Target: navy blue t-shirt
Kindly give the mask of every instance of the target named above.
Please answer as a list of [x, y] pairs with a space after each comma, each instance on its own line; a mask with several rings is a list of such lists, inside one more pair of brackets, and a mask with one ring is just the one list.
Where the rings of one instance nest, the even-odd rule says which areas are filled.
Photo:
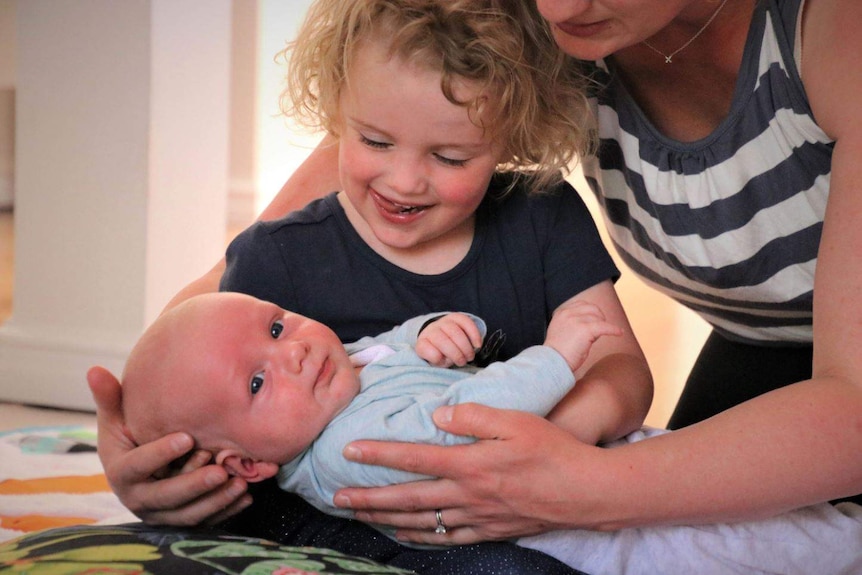
[[542, 194], [528, 194], [521, 186], [504, 195], [509, 179], [496, 176], [478, 210], [472, 247], [462, 261], [444, 274], [420, 275], [394, 265], [373, 251], [351, 226], [334, 192], [279, 220], [256, 223], [239, 235], [227, 249], [227, 266], [219, 289], [246, 293], [317, 320], [331, 327], [345, 343], [386, 331], [412, 317], [436, 311], [465, 311], [485, 319], [489, 335], [499, 330], [506, 337], [497, 359], [505, 360], [529, 346], [542, 343], [552, 312], [564, 301], [604, 280], [617, 278], [620, 274], [602, 243], [590, 213], [575, 190], [565, 182]]

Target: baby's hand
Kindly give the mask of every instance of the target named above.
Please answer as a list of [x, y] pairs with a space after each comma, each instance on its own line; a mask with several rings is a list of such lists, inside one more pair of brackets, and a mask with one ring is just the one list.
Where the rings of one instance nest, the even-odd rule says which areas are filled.
[[474, 359], [476, 350], [480, 348], [482, 344], [481, 334], [477, 325], [469, 316], [459, 313], [454, 313], [445, 315], [425, 326], [419, 335], [415, 348], [418, 355], [431, 364], [438, 367], [463, 366]]
[[546, 334], [545, 344], [559, 352], [566, 360], [573, 372], [580, 368], [586, 359], [594, 342], [602, 336], [620, 336], [623, 332], [621, 328], [606, 321], [603, 313], [599, 307], [593, 304], [576, 300], [562, 304], [554, 313]]

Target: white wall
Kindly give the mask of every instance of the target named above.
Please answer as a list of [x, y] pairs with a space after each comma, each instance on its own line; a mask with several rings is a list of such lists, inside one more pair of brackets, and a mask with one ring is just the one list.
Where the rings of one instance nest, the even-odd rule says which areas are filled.
[[119, 374], [131, 345], [177, 290], [210, 267], [223, 252], [227, 180], [230, 43], [230, 0], [78, 0], [74, 2], [27, 0], [17, 5], [18, 49], [16, 131], [15, 279], [12, 317], [0, 329], [0, 400], [80, 408], [93, 406], [83, 378], [89, 365], [103, 364]]
[[[0, 327], [0, 400], [83, 409], [93, 408], [83, 376], [89, 366], [101, 363], [119, 375], [127, 354], [136, 339], [180, 288], [207, 270], [224, 252], [228, 189], [240, 201], [230, 205], [240, 224], [250, 221], [313, 148], [320, 136], [292, 133], [277, 107], [284, 69], [272, 59], [295, 32], [311, 0], [77, 0], [73, 2], [0, 0], [0, 82], [5, 76], [17, 85], [17, 131], [14, 300], [11, 318]], [[6, 55], [17, 51], [17, 63]], [[17, 17], [9, 31], [9, 15]], [[258, 202], [249, 208], [248, 195]]]
[[0, 0], [0, 89], [13, 87], [16, 75], [16, 6], [17, 0]]

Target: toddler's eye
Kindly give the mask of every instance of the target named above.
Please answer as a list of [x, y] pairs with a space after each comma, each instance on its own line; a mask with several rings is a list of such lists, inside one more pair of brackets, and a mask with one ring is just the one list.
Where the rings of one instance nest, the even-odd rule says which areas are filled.
[[450, 158], [439, 154], [435, 154], [438, 161], [447, 166], [454, 167], [462, 167], [467, 164], [468, 160]]
[[378, 149], [388, 149], [390, 145], [389, 143], [375, 140], [372, 139], [360, 134], [360, 141], [365, 145], [371, 148]]
[[250, 391], [252, 395], [256, 394], [260, 391], [263, 386], [264, 382], [264, 377], [263, 372], [252, 377], [250, 384]]
[[270, 332], [273, 339], [277, 339], [283, 331], [284, 327], [280, 321], [277, 321], [272, 324]]

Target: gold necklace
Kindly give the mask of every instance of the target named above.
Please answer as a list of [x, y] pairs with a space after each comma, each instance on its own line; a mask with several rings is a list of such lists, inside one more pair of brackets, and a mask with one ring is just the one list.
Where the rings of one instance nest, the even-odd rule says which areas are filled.
[[668, 64], [672, 63], [672, 58], [691, 44], [694, 40], [698, 38], [713, 21], [725, 5], [728, 0], [723, 0], [721, 3], [712, 15], [696, 34], [692, 37], [679, 48], [669, 54], [666, 54], [659, 50], [648, 42], [646, 40], [642, 41], [643, 44], [652, 50], [665, 58], [665, 63]]

